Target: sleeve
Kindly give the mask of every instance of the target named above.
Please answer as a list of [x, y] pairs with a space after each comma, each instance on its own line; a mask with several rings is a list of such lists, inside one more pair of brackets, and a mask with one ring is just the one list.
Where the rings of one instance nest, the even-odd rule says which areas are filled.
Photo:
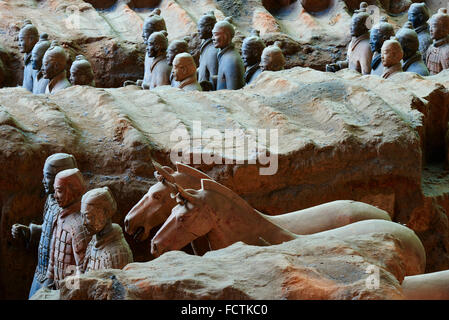
[[30, 223], [29, 227], [30, 231], [30, 235], [29, 242], [32, 246], [37, 246], [39, 243], [42, 231], [42, 225], [38, 225], [31, 223]]
[[360, 60], [361, 70], [362, 75], [366, 75], [371, 73], [372, 54], [371, 50], [370, 50], [369, 46], [366, 46], [364, 54], [362, 59]]
[[440, 62], [443, 69], [449, 69], [449, 46], [447, 47], [446, 47], [442, 55], [441, 56], [441, 62]]
[[91, 237], [89, 233], [85, 227], [80, 222], [72, 228], [72, 246], [76, 267], [78, 273], [84, 273], [86, 251], [88, 247]]
[[[54, 279], [54, 255], [56, 236], [54, 232], [53, 233], [51, 240], [50, 250], [49, 261], [46, 278], [50, 279]], [[55, 231], [54, 229], [53, 231]]]

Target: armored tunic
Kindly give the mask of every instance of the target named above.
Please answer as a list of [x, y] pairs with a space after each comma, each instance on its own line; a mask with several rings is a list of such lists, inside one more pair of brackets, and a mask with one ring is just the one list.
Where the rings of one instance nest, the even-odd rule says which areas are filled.
[[84, 260], [86, 249], [92, 237], [84, 226], [80, 212], [80, 201], [76, 201], [73, 205], [62, 210], [53, 224], [53, 231], [50, 253], [50, 259], [47, 274], [47, 278], [54, 280], [58, 289], [58, 281], [62, 280], [66, 277], [78, 272], [83, 273]]
[[247, 68], [245, 73], [244, 76], [246, 84], [250, 84], [253, 81], [258, 77], [258, 75], [262, 73], [262, 69], [261, 69], [259, 64], [256, 64]]
[[418, 74], [422, 76], [427, 76], [429, 75], [429, 71], [426, 65], [424, 64], [421, 53], [418, 51], [416, 54], [404, 61], [403, 62], [402, 68], [404, 72], [413, 72]]
[[31, 92], [33, 92], [33, 70], [31, 60], [31, 53], [26, 53], [24, 59], [24, 68], [23, 79], [23, 83], [22, 87], [25, 88]]
[[426, 63], [431, 75], [437, 74], [443, 70], [449, 68], [449, 37], [447, 37], [434, 42], [427, 50]]
[[426, 57], [427, 51], [429, 47], [432, 43], [432, 39], [430, 35], [429, 29], [429, 25], [426, 23], [415, 29], [415, 30], [418, 36], [419, 44], [419, 51], [420, 51], [424, 61], [426, 60]]
[[133, 262], [133, 256], [130, 248], [124, 237], [121, 227], [116, 224], [112, 224], [110, 228], [102, 235], [98, 234], [94, 235], [91, 240], [86, 251], [85, 268], [85, 272], [102, 269], [121, 269], [128, 264]]
[[218, 50], [214, 46], [212, 39], [207, 39], [202, 42], [200, 49], [200, 55], [198, 73], [198, 82], [206, 81], [210, 82], [213, 86], [213, 90], [216, 90], [216, 81], [213, 77], [218, 74], [218, 57], [217, 59]]
[[45, 91], [47, 86], [49, 82], [49, 79], [44, 78], [42, 70], [33, 70], [33, 94], [45, 94]]
[[232, 90], [236, 90], [241, 88], [245, 85], [244, 76], [245, 70], [242, 58], [235, 48], [232, 43], [225, 48], [220, 50], [218, 54], [218, 65], [217, 86], [217, 90], [228, 89]]

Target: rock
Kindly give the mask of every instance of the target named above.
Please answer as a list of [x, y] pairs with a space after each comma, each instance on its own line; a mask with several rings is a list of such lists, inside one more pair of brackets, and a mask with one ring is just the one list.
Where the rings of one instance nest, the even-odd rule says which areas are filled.
[[449, 270], [445, 270], [447, 271], [443, 271], [420, 275], [406, 277], [402, 283], [402, 287], [404, 296], [407, 300], [449, 300]]
[[[36, 262], [35, 252], [13, 244], [10, 234], [12, 223], [41, 222], [43, 204], [42, 169], [46, 157], [55, 152], [67, 152], [74, 155], [90, 189], [105, 186], [111, 189], [118, 203], [118, 212], [113, 222], [122, 225], [126, 214], [155, 182], [151, 160], [172, 166], [170, 152], [177, 142], [176, 136], [170, 138], [176, 128], [193, 132], [193, 121], [201, 121], [202, 131], [213, 127], [223, 134], [226, 129], [240, 129], [244, 136], [255, 138], [256, 133], [249, 129], [278, 129], [278, 171], [273, 175], [260, 175], [260, 165], [249, 165], [247, 160], [258, 154], [242, 154], [243, 164], [236, 164], [234, 155], [226, 157], [226, 150], [217, 150], [232, 164], [199, 164], [195, 166], [239, 194], [255, 208], [269, 214], [281, 214], [340, 199], [349, 199], [369, 203], [389, 212], [393, 220], [405, 224], [416, 232], [426, 248], [428, 272], [449, 269], [449, 229], [447, 218], [449, 207], [448, 173], [443, 169], [448, 116], [449, 92], [444, 87], [446, 76], [425, 78], [405, 73], [386, 80], [372, 76], [364, 76], [348, 70], [333, 74], [300, 67], [280, 72], [264, 72], [253, 85], [237, 91], [201, 92], [185, 92], [169, 87], [161, 87], [153, 91], [142, 91], [133, 86], [117, 89], [104, 89], [74, 86], [51, 96], [34, 96], [21, 88], [0, 88], [0, 160], [3, 169], [0, 174], [0, 203], [2, 227], [0, 231], [0, 297], [26, 298]], [[137, 262], [147, 261], [152, 258], [149, 253], [149, 241], [137, 243], [127, 236]], [[208, 154], [211, 146], [204, 143], [203, 153]], [[217, 143], [222, 145], [223, 135]]]
[[[150, 262], [129, 264], [122, 270], [105, 270], [86, 273], [74, 281], [71, 277], [67, 277], [60, 290], [60, 299], [182, 299], [258, 299], [266, 300], [276, 299], [312, 299], [316, 300], [327, 299], [403, 299], [400, 283], [402, 283], [404, 258], [400, 243], [387, 234], [369, 234], [361, 237], [353, 237], [345, 241], [334, 238], [298, 239], [275, 246], [263, 247], [249, 246], [239, 242], [227, 248], [207, 253], [204, 257], [193, 256], [177, 251], [169, 252]], [[378, 288], [375, 281], [370, 282], [372, 278], [378, 279]]]

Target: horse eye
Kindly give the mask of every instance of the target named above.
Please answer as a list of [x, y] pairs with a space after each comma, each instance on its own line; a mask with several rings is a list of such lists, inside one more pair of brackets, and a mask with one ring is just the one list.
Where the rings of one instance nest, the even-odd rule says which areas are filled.
[[153, 198], [157, 200], [159, 200], [161, 197], [161, 195], [157, 193], [155, 193], [154, 195], [153, 193]]

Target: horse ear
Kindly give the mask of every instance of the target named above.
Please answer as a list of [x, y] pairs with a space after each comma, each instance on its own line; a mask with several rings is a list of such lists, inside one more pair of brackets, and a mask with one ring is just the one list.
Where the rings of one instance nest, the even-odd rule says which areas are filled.
[[159, 174], [169, 182], [171, 183], [175, 183], [175, 180], [172, 174], [174, 173], [174, 170], [169, 167], [165, 166], [163, 168], [160, 164], [153, 160], [152, 163], [158, 174]]
[[193, 177], [196, 177], [202, 179], [211, 179], [211, 180], [213, 179], [206, 174], [190, 166], [183, 163], [177, 162], [176, 163], [177, 171], [180, 173], [184, 173], [189, 175]]
[[188, 191], [184, 189], [179, 185], [175, 183], [174, 185], [175, 185], [178, 191], [180, 196], [187, 201], [193, 203], [195, 203], [196, 199], [194, 195], [189, 193]]

